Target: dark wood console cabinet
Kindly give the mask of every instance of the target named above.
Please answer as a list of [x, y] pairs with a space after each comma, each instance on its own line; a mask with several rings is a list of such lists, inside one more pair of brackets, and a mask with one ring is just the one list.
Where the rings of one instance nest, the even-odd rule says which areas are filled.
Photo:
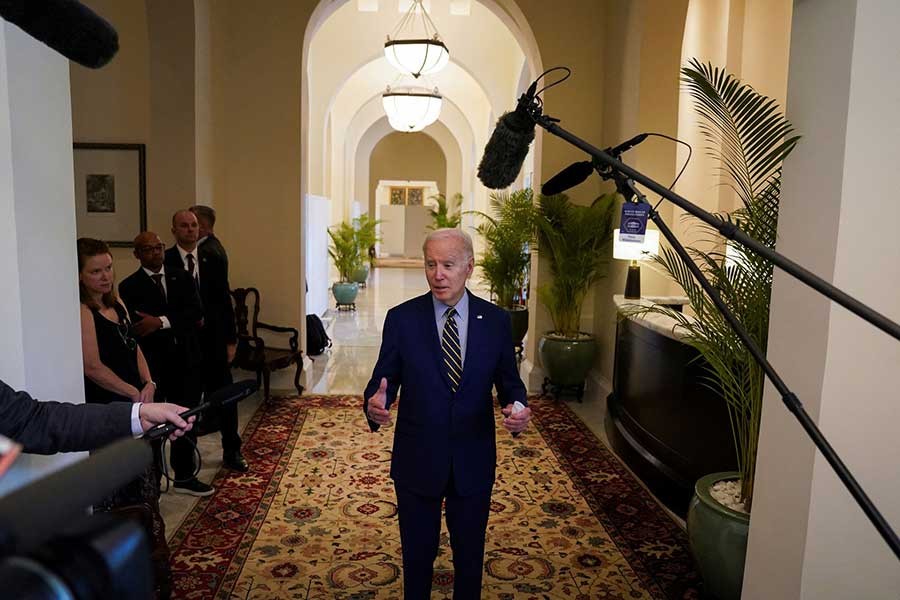
[[641, 319], [620, 319], [617, 326], [613, 389], [607, 400], [606, 432], [614, 449], [660, 500], [675, 513], [684, 516], [697, 479], [709, 473], [736, 469], [735, 453], [728, 416], [724, 401], [702, 383], [708, 375], [696, 350], [641, 323]]

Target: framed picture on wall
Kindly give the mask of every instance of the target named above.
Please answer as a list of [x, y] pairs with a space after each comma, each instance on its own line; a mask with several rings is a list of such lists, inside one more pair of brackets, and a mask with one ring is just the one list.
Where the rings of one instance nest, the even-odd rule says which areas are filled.
[[77, 141], [73, 146], [76, 231], [78, 237], [88, 237], [103, 240], [113, 247], [131, 247], [133, 238], [147, 227], [146, 194], [146, 153], [144, 144], [87, 143]]

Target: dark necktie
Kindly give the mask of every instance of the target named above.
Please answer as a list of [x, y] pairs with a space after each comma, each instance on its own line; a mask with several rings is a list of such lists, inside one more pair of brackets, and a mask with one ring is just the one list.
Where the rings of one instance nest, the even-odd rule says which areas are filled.
[[188, 264], [188, 270], [191, 276], [196, 279], [196, 275], [195, 260], [193, 254], [187, 254], [186, 256]]
[[186, 256], [188, 263], [188, 270], [194, 281], [196, 287], [199, 291], [200, 288], [199, 283], [199, 279], [193, 254], [188, 253]]
[[162, 281], [163, 276], [160, 272], [151, 276], [163, 299], [167, 301], [167, 296]]
[[462, 374], [462, 364], [461, 349], [458, 328], [455, 318], [457, 311], [453, 308], [449, 308], [445, 314], [446, 319], [442, 337], [442, 350], [444, 363], [451, 382], [450, 389], [455, 393], [458, 389]]

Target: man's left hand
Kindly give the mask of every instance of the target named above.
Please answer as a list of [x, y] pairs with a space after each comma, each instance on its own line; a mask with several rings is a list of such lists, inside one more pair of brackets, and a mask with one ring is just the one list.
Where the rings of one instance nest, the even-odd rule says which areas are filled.
[[503, 426], [512, 433], [519, 433], [525, 429], [531, 419], [532, 414], [530, 408], [526, 406], [523, 410], [513, 414], [513, 405], [509, 404], [501, 409], [502, 414], [504, 415]]
[[236, 353], [236, 343], [227, 344], [227, 361], [230, 365], [234, 360]]
[[135, 313], [142, 318], [134, 323], [133, 328], [136, 334], [141, 337], [148, 335], [162, 328], [163, 326], [162, 320], [158, 317], [138, 311]]

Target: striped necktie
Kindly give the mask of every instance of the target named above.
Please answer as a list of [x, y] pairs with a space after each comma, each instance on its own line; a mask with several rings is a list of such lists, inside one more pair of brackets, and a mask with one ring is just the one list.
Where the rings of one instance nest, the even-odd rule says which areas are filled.
[[442, 337], [442, 350], [444, 363], [451, 382], [450, 388], [452, 392], [456, 392], [461, 381], [462, 369], [461, 349], [458, 328], [455, 318], [457, 311], [453, 308], [449, 308], [445, 314], [446, 319]]

